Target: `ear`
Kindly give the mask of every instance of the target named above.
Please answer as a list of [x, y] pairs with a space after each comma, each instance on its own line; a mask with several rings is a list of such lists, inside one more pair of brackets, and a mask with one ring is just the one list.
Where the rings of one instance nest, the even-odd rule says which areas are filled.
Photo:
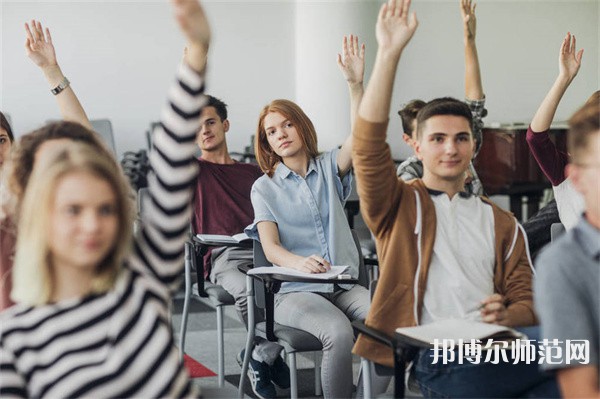
[[412, 139], [408, 134], [404, 133], [402, 135], [402, 140], [403, 138], [404, 142], [410, 146], [411, 145], [411, 141]]
[[223, 125], [224, 131], [225, 133], [229, 131], [230, 125], [229, 121], [230, 120], [226, 119], [223, 121]]
[[422, 153], [421, 150], [421, 142], [418, 140], [414, 140], [413, 142], [414, 144], [413, 149], [414, 147], [414, 151], [418, 159], [422, 161], [423, 159]]

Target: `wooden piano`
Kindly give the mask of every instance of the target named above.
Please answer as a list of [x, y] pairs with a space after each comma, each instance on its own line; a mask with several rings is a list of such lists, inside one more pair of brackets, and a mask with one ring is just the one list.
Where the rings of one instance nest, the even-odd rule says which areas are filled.
[[[551, 184], [544, 175], [529, 150], [526, 140], [527, 125], [515, 125], [510, 127], [492, 128], [483, 128], [483, 145], [477, 157], [474, 161], [474, 165], [483, 184], [486, 195], [507, 195], [510, 199], [510, 209], [518, 220], [522, 222], [522, 203], [526, 198], [527, 213], [529, 218], [539, 210], [539, 203], [545, 189], [550, 188]], [[551, 138], [560, 149], [566, 149], [566, 128], [557, 127], [550, 130]]]

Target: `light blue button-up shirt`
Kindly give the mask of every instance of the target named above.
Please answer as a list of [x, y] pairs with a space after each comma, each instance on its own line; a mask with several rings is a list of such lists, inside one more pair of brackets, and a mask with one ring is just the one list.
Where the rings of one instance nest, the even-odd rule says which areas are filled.
[[[280, 162], [271, 178], [264, 174], [252, 186], [251, 197], [255, 215], [254, 222], [244, 230], [253, 239], [259, 240], [257, 224], [263, 221], [270, 221], [277, 224], [281, 243], [283, 247], [294, 254], [306, 257], [315, 254], [320, 255], [334, 265], [349, 265], [349, 273], [354, 278], [358, 277], [359, 254], [353, 240], [344, 210], [344, 204], [350, 193], [352, 180], [350, 172], [341, 180], [338, 172], [336, 159], [339, 149], [321, 154], [310, 162], [305, 179]], [[280, 293], [297, 291], [332, 292], [334, 288], [333, 284], [283, 283]], [[342, 286], [347, 289], [352, 286]]]

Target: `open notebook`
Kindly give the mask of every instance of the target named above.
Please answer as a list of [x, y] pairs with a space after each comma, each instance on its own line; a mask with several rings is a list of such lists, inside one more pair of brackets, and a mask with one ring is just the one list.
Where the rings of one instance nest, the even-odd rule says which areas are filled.
[[226, 244], [229, 243], [233, 244], [251, 240], [251, 238], [246, 234], [242, 232], [233, 236], [224, 235], [208, 234], [197, 234], [196, 236], [201, 242], [218, 243], [222, 243]]
[[396, 333], [402, 337], [402, 341], [416, 346], [425, 347], [431, 346], [436, 339], [440, 342], [445, 339], [452, 340], [457, 344], [461, 339], [463, 343], [467, 343], [474, 339], [478, 339], [484, 342], [490, 339], [497, 341], [501, 341], [519, 339], [527, 339], [525, 335], [509, 327], [463, 319], [449, 319], [431, 323], [424, 325], [412, 327], [397, 328]]
[[336, 279], [340, 277], [346, 277], [342, 274], [348, 269], [348, 266], [332, 266], [329, 271], [322, 273], [308, 273], [285, 267], [276, 266], [258, 267], [248, 270], [248, 275], [273, 274], [292, 276], [305, 277], [315, 279], [320, 279], [324, 280], [329, 279]]

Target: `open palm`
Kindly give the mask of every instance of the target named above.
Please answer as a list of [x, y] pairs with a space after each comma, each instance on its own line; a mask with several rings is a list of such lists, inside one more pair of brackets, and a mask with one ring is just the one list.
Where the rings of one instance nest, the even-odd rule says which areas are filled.
[[343, 39], [343, 56], [339, 53], [337, 62], [341, 71], [348, 83], [353, 84], [359, 84], [363, 82], [365, 64], [364, 59], [365, 49], [365, 45], [359, 46], [358, 41], [358, 37], [350, 34], [349, 40], [345, 35]]
[[576, 41], [575, 36], [570, 34], [570, 31], [562, 42], [559, 57], [559, 68], [560, 74], [572, 80], [578, 72], [581, 65], [581, 61], [583, 53], [583, 49], [578, 52], [576, 50]]
[[26, 35], [27, 37], [25, 46], [27, 55], [35, 64], [41, 68], [57, 64], [55, 51], [49, 29], [46, 27], [45, 34], [41, 22], [33, 20], [31, 22], [31, 26], [27, 23], [25, 23]]
[[205, 13], [198, 0], [172, 0], [173, 6], [174, 4], [175, 15], [182, 31], [190, 43], [196, 43], [208, 48], [210, 40], [210, 28]]
[[405, 47], [412, 37], [416, 30], [418, 23], [414, 12], [409, 16], [410, 0], [389, 0], [387, 3], [383, 4], [380, 10], [376, 27], [376, 36], [380, 48], [390, 50], [401, 51]]

